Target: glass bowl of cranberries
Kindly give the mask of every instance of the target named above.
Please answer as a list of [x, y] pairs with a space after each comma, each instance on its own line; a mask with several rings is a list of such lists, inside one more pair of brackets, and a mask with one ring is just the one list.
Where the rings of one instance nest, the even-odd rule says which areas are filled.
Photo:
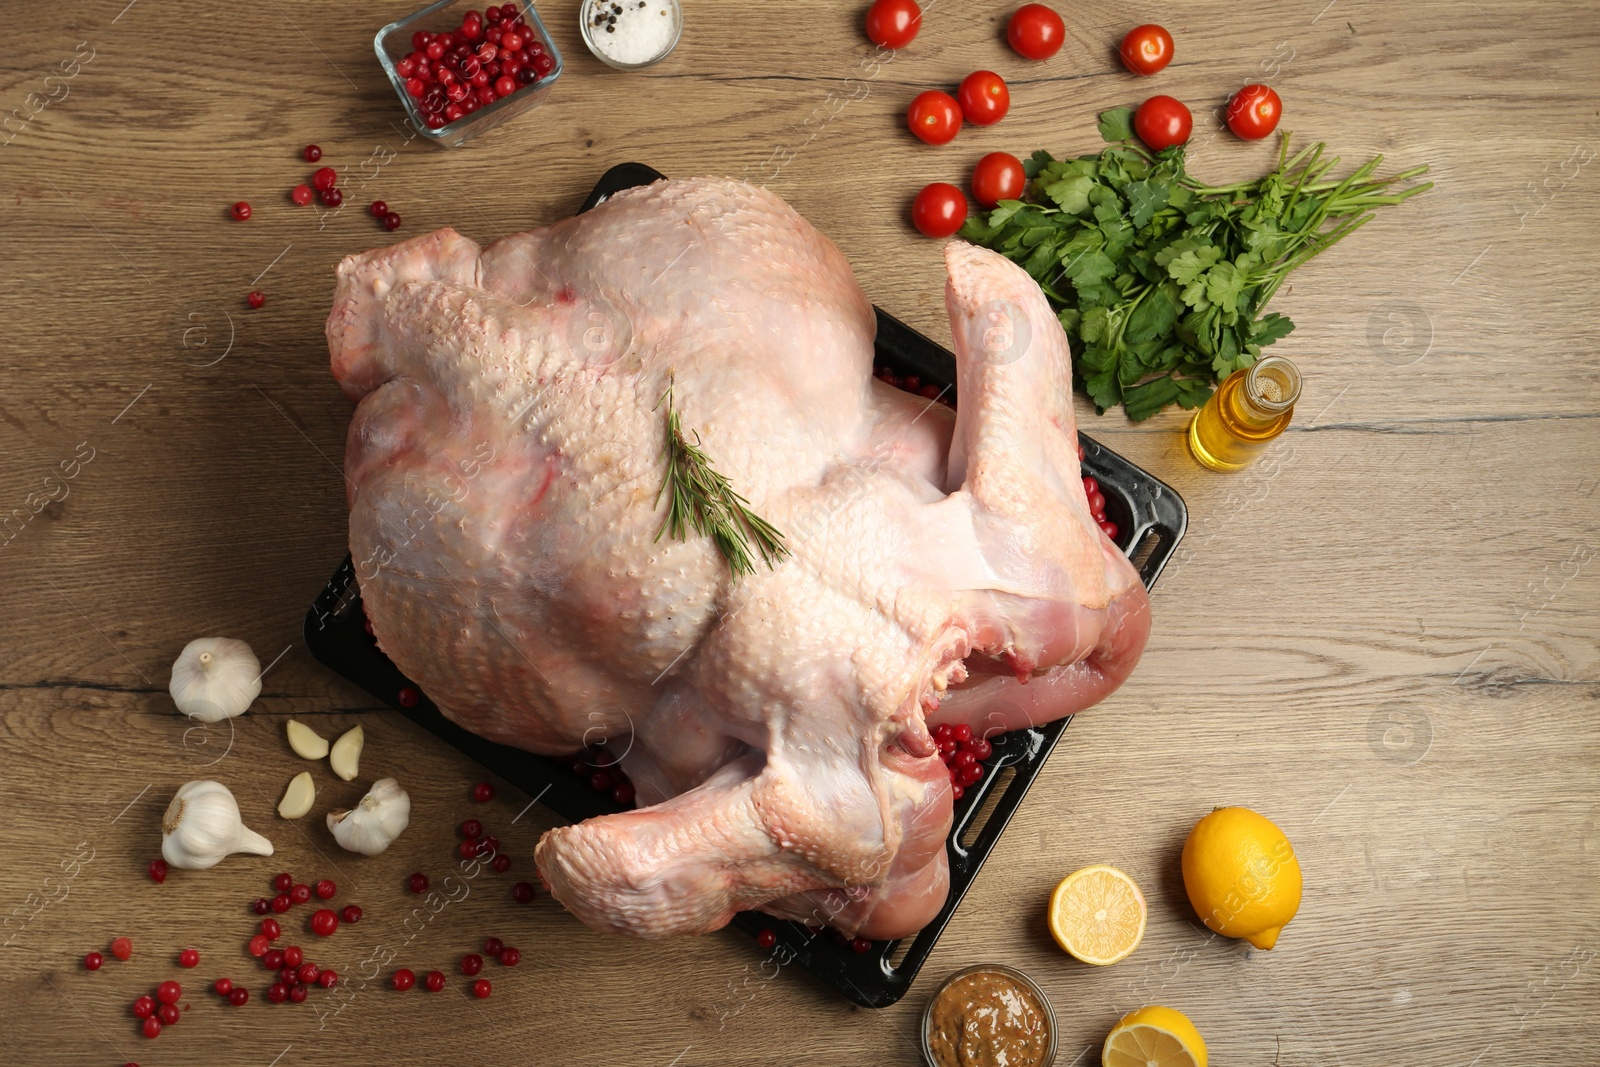
[[439, 0], [405, 18], [385, 26], [375, 37], [375, 51], [408, 115], [410, 124], [420, 136], [444, 147], [457, 146], [539, 104], [560, 75], [563, 61], [530, 0], [478, 9], [471, 0]]

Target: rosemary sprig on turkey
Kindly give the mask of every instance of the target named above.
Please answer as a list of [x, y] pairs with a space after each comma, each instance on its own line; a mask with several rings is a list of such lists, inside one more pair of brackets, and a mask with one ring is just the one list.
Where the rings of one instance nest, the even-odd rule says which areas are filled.
[[748, 501], [712, 466], [696, 431], [692, 443], [685, 434], [672, 400], [673, 384], [671, 380], [656, 407], [666, 404], [666, 435], [663, 453], [667, 461], [667, 472], [653, 503], [658, 506], [663, 495], [668, 495], [668, 509], [654, 541], [669, 533], [675, 540], [685, 541], [691, 528], [697, 535], [710, 536], [736, 578], [756, 572], [750, 549], [751, 542], [769, 569], [790, 553], [783, 543], [784, 535], [750, 508]]

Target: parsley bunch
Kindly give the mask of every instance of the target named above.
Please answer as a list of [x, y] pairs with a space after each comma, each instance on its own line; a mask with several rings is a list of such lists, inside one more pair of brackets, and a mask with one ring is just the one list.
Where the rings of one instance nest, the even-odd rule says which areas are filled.
[[1030, 200], [1003, 200], [986, 218], [969, 218], [959, 236], [1004, 254], [1024, 267], [1048, 296], [1072, 344], [1077, 382], [1102, 413], [1120, 403], [1131, 420], [1144, 420], [1173, 403], [1192, 409], [1207, 400], [1217, 382], [1254, 363], [1262, 349], [1294, 329], [1288, 317], [1262, 311], [1289, 272], [1366, 223], [1378, 206], [1398, 203], [1431, 187], [1429, 182], [1391, 192], [1389, 187], [1427, 172], [1424, 165], [1381, 179], [1372, 177], [1383, 157], [1376, 157], [1340, 181], [1327, 177], [1339, 160], [1325, 157], [1322, 142], [1289, 157], [1289, 136], [1284, 135], [1277, 168], [1257, 181], [1208, 187], [1187, 174], [1182, 145], [1152, 153], [1132, 139], [1131, 108], [1102, 113], [1099, 132], [1111, 145], [1097, 154], [1059, 161], [1041, 149], [1024, 164]]

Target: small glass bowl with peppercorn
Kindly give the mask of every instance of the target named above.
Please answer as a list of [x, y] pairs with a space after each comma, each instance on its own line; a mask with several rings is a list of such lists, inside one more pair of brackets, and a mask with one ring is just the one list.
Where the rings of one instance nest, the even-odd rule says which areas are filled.
[[679, 0], [584, 0], [580, 9], [580, 26], [583, 38], [590, 51], [603, 62], [616, 69], [628, 71], [644, 69], [659, 62], [673, 51], [681, 35], [683, 18]]
[[457, 5], [458, 0], [441, 0], [379, 30], [374, 43], [377, 56], [408, 114], [409, 123], [421, 137], [445, 147], [457, 146], [539, 104], [562, 72], [562, 58], [530, 0], [478, 9], [468, 0], [448, 16], [439, 18], [440, 13]]

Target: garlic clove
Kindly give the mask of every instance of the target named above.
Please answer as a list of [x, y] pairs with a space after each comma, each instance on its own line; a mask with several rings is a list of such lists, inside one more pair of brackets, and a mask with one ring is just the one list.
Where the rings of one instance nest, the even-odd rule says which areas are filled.
[[274, 848], [269, 840], [245, 827], [234, 795], [221, 783], [209, 780], [188, 782], [179, 788], [163, 817], [162, 857], [173, 867], [190, 870], [209, 869], [231, 853], [271, 855]]
[[393, 777], [376, 781], [366, 795], [352, 809], [329, 812], [326, 818], [328, 828], [340, 846], [349, 851], [365, 855], [376, 855], [386, 850], [396, 837], [408, 827], [411, 804], [409, 796]]
[[312, 760], [319, 760], [329, 753], [329, 742], [309, 727], [291, 718], [286, 725], [287, 738], [292, 750], [301, 757]]
[[364, 732], [362, 726], [358, 725], [340, 736], [333, 744], [330, 751], [330, 767], [339, 778], [348, 781], [353, 780], [359, 774], [359, 759], [364, 743]]
[[279, 816], [289, 819], [299, 819], [310, 811], [315, 801], [316, 791], [310, 772], [304, 770], [291, 780], [278, 807]]
[[206, 722], [215, 722], [243, 714], [262, 691], [260, 662], [247, 643], [231, 638], [207, 637], [189, 641], [173, 664], [168, 691], [181, 713]]

